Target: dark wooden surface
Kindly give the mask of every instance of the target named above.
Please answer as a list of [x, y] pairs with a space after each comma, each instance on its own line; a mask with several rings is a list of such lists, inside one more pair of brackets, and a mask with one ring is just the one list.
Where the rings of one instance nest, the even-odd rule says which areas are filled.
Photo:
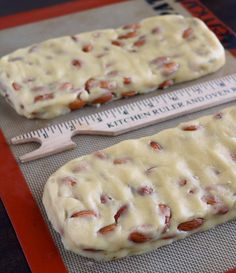
[[0, 199], [0, 272], [3, 273], [26, 273], [30, 272], [29, 268], [15, 233], [10, 221], [2, 203]]
[[[0, 273], [31, 273], [19, 243], [6, 211], [1, 201], [0, 202]], [[49, 6], [59, 3], [71, 2], [67, 0], [4, 0], [0, 0], [0, 16], [9, 15], [24, 11], [28, 11], [37, 8]], [[201, 2], [203, 3], [224, 22], [236, 32], [236, 0], [202, 0]], [[80, 0], [85, 1], [87, 0]]]
[[234, 0], [202, 0], [201, 2], [205, 4], [206, 6], [210, 8], [213, 13], [217, 15], [217, 17], [227, 24], [228, 26], [236, 32], [236, 1]]

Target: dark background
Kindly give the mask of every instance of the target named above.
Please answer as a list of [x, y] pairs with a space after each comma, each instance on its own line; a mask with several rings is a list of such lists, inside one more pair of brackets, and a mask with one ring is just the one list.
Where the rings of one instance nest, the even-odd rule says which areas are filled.
[[[20, 246], [13, 228], [11, 224], [7, 214], [1, 201], [0, 202], [0, 273], [30, 273], [30, 270], [28, 266], [25, 258]], [[19, 12], [28, 11], [33, 9], [45, 7], [67, 2], [73, 2], [75, 1], [61, 0], [0, 0], [0, 17], [3, 16], [15, 14]], [[214, 14], [232, 29], [236, 32], [236, 0], [202, 0], [201, 2], [205, 4]], [[85, 0], [79, 0], [82, 1], [87, 1]], [[0, 43], [1, 46], [1, 40]]]
[[[33, 9], [40, 8], [57, 4], [69, 2], [74, 2], [77, 0], [20, 0], [0, 0], [0, 16], [11, 15], [19, 12], [28, 11]], [[236, 24], [235, 20], [236, 14], [236, 0], [201, 0], [201, 2], [205, 4], [214, 13], [223, 21], [227, 22], [227, 25], [231, 27], [236, 32]], [[79, 0], [82, 1], [87, 1], [85, 0]]]

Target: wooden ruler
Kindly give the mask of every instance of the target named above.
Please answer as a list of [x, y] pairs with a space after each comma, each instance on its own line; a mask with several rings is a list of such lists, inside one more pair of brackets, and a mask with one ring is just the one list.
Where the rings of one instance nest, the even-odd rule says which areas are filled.
[[74, 148], [76, 145], [71, 139], [71, 137], [78, 134], [101, 135], [107, 135], [114, 136], [166, 120], [189, 113], [195, 112], [204, 109], [217, 105], [236, 100], [236, 73], [222, 78], [198, 84], [182, 89], [172, 91], [168, 93], [162, 93], [150, 99], [144, 99], [140, 98], [139, 102], [128, 103], [123, 106], [115, 107], [110, 110], [101, 111], [98, 113], [67, 121], [62, 123], [37, 130], [15, 137], [11, 139], [11, 144], [17, 144], [29, 142], [38, 142], [42, 145], [36, 150], [19, 157], [21, 162], [25, 162], [33, 160]]

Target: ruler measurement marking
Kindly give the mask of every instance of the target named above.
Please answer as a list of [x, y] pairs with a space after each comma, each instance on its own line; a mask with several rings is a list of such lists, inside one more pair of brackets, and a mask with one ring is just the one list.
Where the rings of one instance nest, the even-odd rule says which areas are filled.
[[104, 113], [102, 112], [101, 111], [100, 115], [103, 120], [105, 117]]
[[186, 92], [189, 97], [191, 96], [188, 90], [185, 90], [185, 94]]
[[102, 115], [98, 113], [97, 112], [96, 117], [97, 121], [102, 122], [103, 120]]
[[142, 110], [139, 104], [135, 102], [135, 106], [141, 111]]
[[93, 115], [91, 115], [91, 118], [93, 122], [97, 121], [94, 119], [97, 118]]
[[89, 125], [91, 121], [92, 120], [91, 115], [86, 115], [88, 116], [85, 116], [86, 121], [87, 119], [88, 125]]
[[150, 99], [147, 99], [147, 103], [148, 101], [147, 105], [151, 108], [152, 108], [151, 104], [152, 105], [154, 106]]
[[45, 136], [48, 137], [48, 134], [46, 130], [48, 128], [43, 128], [42, 130]]
[[111, 111], [111, 113], [114, 119], [115, 117], [116, 119], [116, 116], [114, 112], [115, 111]]
[[78, 122], [81, 127], [82, 125], [82, 123], [80, 119], [81, 118], [77, 119]]
[[134, 109], [133, 105], [130, 105], [130, 108], [133, 112], [134, 110]]
[[169, 100], [172, 100], [172, 98], [170, 94], [171, 93], [167, 93], [167, 96]]
[[69, 123], [65, 122], [64, 125], [66, 129], [69, 129], [67, 124]]
[[115, 108], [113, 109], [114, 113], [117, 113], [117, 108]]
[[84, 116], [84, 119], [87, 125], [89, 125], [89, 124], [88, 120], [86, 116]]
[[165, 105], [167, 105], [167, 101], [165, 100], [164, 93], [160, 98], [161, 101], [164, 102]]
[[111, 115], [111, 111], [110, 110], [106, 110], [108, 117], [112, 116]]
[[[158, 97], [154, 97], [154, 100], [158, 106], [159, 100], [159, 98]], [[150, 102], [153, 106], [153, 103], [150, 99]]]
[[69, 121], [68, 123], [71, 128], [72, 125], [72, 121]]
[[100, 117], [98, 113], [94, 113], [93, 116], [94, 114], [95, 120], [99, 120], [100, 118]]
[[148, 107], [147, 101], [144, 99], [144, 100], [139, 103], [138, 103], [140, 107], [142, 110], [146, 110]]
[[182, 90], [181, 90], [177, 93], [179, 93], [181, 97], [184, 97], [184, 94]]
[[60, 133], [62, 133], [62, 130], [60, 124], [58, 124], [57, 127], [58, 128]]
[[73, 120], [71, 121], [73, 126], [76, 127], [76, 122], [77, 121]]
[[142, 102], [141, 100], [139, 104], [142, 106], [147, 107], [147, 104], [145, 98]]
[[228, 83], [235, 82], [233, 78], [231, 77], [227, 77], [226, 79]]
[[116, 108], [118, 113], [121, 114], [120, 107], [118, 107]]
[[81, 119], [82, 123], [82, 124], [86, 122], [85, 121], [84, 117], [79, 118]]

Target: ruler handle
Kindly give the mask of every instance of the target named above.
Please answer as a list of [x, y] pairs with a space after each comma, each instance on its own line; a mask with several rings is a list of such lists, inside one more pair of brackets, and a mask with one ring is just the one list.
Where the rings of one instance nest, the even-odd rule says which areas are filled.
[[28, 135], [23, 138], [13, 138], [11, 141], [12, 144], [21, 144], [31, 142], [37, 142], [41, 144], [39, 148], [31, 152], [25, 154], [19, 157], [20, 161], [23, 163], [42, 158], [51, 155], [75, 148], [78, 145], [70, 139], [76, 135], [114, 135], [113, 129], [102, 128], [105, 127], [95, 124], [91, 126], [83, 125], [78, 125], [69, 131], [63, 131], [63, 134], [59, 134], [55, 135], [54, 133], [47, 132], [46, 137], [47, 138]]
[[44, 143], [37, 149], [24, 155], [19, 157], [20, 161], [23, 163], [41, 158], [51, 155], [55, 154], [71, 149], [75, 148], [77, 145], [72, 141], [71, 141], [67, 143], [63, 145], [63, 144], [56, 146], [55, 145], [49, 146]]
[[[64, 151], [67, 150], [75, 148], [78, 145], [71, 140], [71, 136], [67, 137], [63, 137], [53, 138], [53, 141], [50, 137], [45, 141], [39, 141], [39, 139], [29, 139], [26, 141], [21, 141], [23, 142], [18, 141], [18, 143], [32, 142], [41, 142], [41, 146], [37, 149], [31, 152], [25, 154], [19, 157], [20, 161], [23, 163], [41, 158], [51, 155], [59, 153]], [[16, 143], [17, 142], [13, 143], [16, 144]]]

